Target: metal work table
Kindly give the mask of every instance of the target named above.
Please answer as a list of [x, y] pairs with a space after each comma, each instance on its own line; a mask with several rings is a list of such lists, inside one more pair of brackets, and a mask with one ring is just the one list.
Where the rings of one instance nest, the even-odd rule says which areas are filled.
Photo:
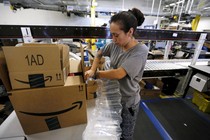
[[210, 66], [206, 65], [189, 65], [189, 67], [191, 71], [191, 72], [188, 82], [187, 80], [187, 85], [184, 91], [183, 97], [184, 99], [188, 91], [189, 87], [190, 80], [192, 79], [193, 75], [196, 75], [194, 74], [199, 73], [207, 76], [210, 77]]
[[189, 67], [193, 69], [194, 71], [202, 73], [210, 77], [210, 66], [206, 65], [190, 65]]

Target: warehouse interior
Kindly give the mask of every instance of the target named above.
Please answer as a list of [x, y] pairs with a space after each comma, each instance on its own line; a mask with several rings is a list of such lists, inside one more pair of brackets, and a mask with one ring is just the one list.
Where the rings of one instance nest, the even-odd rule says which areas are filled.
[[[76, 140], [121, 140], [122, 106], [121, 102], [122, 97], [119, 87], [119, 80], [110, 80], [97, 77], [97, 72], [93, 78], [87, 78], [84, 73], [92, 68], [96, 54], [110, 43], [113, 43], [113, 35], [110, 30], [110, 18], [118, 13], [136, 8], [140, 9], [146, 18], [141, 26], [137, 27], [135, 39], [139, 42], [146, 45], [149, 50], [142, 77], [138, 84], [140, 88], [139, 94], [141, 98], [133, 135], [133, 140], [170, 140], [174, 139], [183, 140], [210, 140], [210, 135], [208, 131], [210, 127], [210, 13], [210, 1], [206, 0], [102, 0], [0, 0], [0, 140], [65, 140], [69, 139]], [[103, 71], [109, 70], [112, 63], [109, 57], [102, 57], [96, 71]]]

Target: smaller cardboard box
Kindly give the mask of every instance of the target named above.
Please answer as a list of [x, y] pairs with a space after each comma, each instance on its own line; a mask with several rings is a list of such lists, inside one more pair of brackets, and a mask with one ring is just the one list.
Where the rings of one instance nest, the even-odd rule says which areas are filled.
[[87, 81], [87, 78], [85, 76], [85, 72], [91, 68], [92, 67], [86, 67], [84, 64], [84, 49], [82, 48], [82, 44], [80, 47], [81, 51], [81, 60], [70, 60], [70, 73], [72, 74], [76, 74], [80, 73], [83, 77], [84, 82], [85, 82], [87, 83], [86, 86], [86, 97], [88, 100], [91, 99], [96, 98], [96, 91], [98, 87], [97, 83], [94, 81], [86, 82]]
[[87, 83], [87, 92], [86, 97], [88, 100], [93, 99], [97, 97], [96, 93], [98, 86], [97, 82], [94, 80], [93, 81], [89, 80]]
[[81, 49], [81, 63], [83, 72], [83, 76], [84, 80], [87, 84], [86, 85], [87, 91], [86, 89], [86, 94], [87, 100], [91, 99], [96, 98], [96, 93], [98, 86], [96, 82], [94, 81], [88, 81], [87, 83], [87, 77], [85, 76], [85, 72], [91, 68], [90, 66], [85, 66], [84, 61], [84, 50], [82, 46], [80, 47]]
[[156, 78], [152, 79], [147, 79], [141, 80], [139, 84], [141, 88], [140, 94], [142, 99], [146, 99], [159, 98], [159, 97], [162, 92], [161, 92], [163, 85], [163, 83], [161, 82], [162, 81]]
[[48, 131], [80, 124], [87, 122], [86, 103], [86, 91], [85, 85], [83, 82], [82, 77], [78, 76], [69, 76], [64, 86], [51, 87], [19, 90], [11, 91], [9, 97], [12, 104], [19, 120], [23, 129], [26, 134], [32, 134], [41, 132]]
[[59, 44], [24, 44], [23, 46], [17, 47], [12, 46], [8, 47], [3, 47], [3, 49], [9, 73], [10, 80], [12, 88], [13, 89], [35, 88], [42, 87], [55, 86], [64, 85], [69, 72], [69, 47], [65, 45]]

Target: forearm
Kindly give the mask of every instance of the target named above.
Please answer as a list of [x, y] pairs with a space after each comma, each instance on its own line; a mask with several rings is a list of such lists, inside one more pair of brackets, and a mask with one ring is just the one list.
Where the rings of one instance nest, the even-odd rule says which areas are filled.
[[99, 64], [100, 60], [100, 59], [96, 57], [95, 59], [94, 57], [93, 65], [92, 63], [91, 70], [93, 70], [95, 72]]
[[125, 76], [121, 74], [120, 74], [118, 70], [116, 69], [112, 69], [110, 70], [102, 71], [98, 71], [96, 75], [98, 79], [99, 78], [105, 78], [113, 80], [111, 79], [118, 79], [116, 80], [121, 79]]
[[102, 56], [101, 53], [101, 51], [99, 51], [95, 57], [92, 65], [91, 70], [95, 72], [98, 67], [100, 61]]

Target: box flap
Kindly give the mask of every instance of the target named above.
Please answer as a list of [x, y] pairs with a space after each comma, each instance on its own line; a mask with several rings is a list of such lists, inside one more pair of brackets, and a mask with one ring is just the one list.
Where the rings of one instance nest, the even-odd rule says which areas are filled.
[[83, 77], [85, 77], [85, 72], [84, 59], [84, 49], [81, 43], [80, 44], [81, 59], [81, 64], [83, 73]]
[[59, 47], [61, 47], [62, 53], [61, 51], [62, 58], [61, 58], [63, 66], [61, 67], [65, 67], [65, 66], [69, 65], [69, 46], [62, 44], [58, 44]]
[[65, 85], [65, 86], [78, 85], [83, 83], [83, 80], [81, 76], [71, 76], [67, 77], [67, 79]]
[[82, 69], [81, 60], [69, 60], [70, 66], [70, 73], [78, 73], [82, 72]]

